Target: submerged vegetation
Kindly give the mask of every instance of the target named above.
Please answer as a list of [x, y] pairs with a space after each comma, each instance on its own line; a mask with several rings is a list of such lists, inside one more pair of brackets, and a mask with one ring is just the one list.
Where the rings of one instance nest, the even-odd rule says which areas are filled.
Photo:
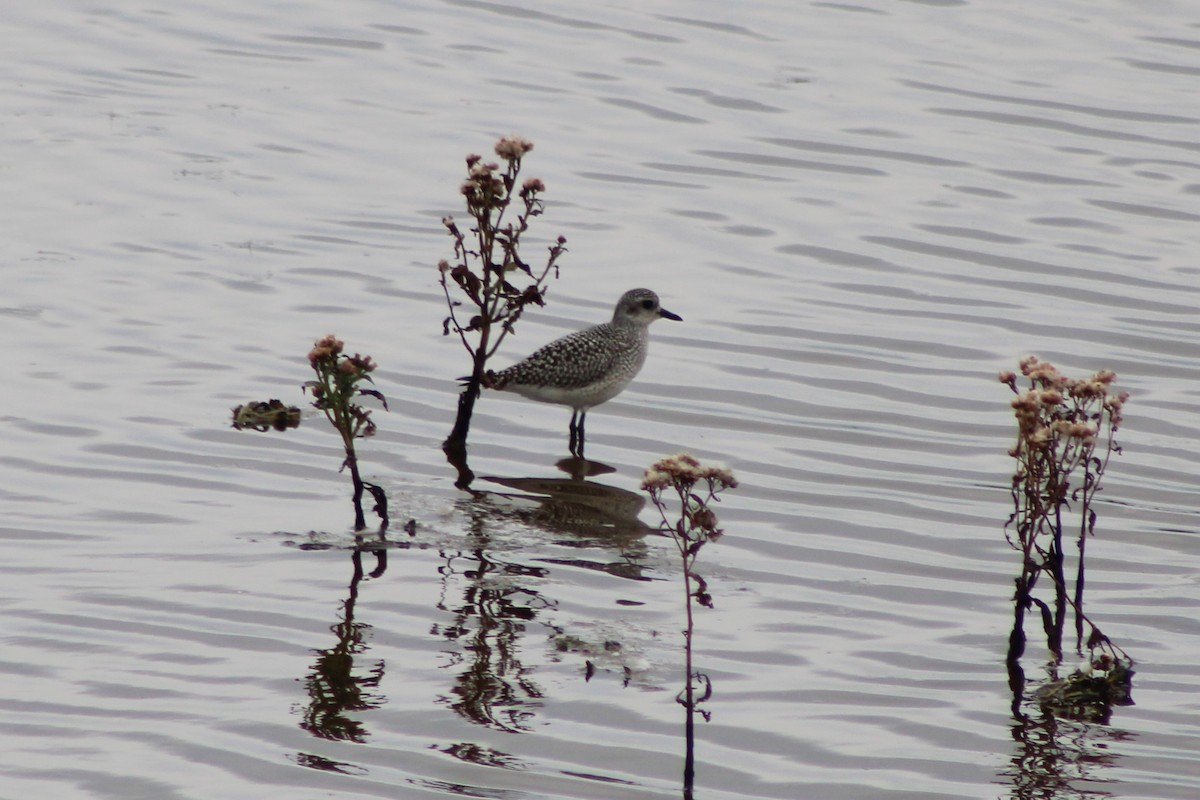
[[[1021, 553], [1021, 570], [1015, 581], [1013, 630], [1010, 635], [1007, 659], [1015, 708], [1025, 685], [1020, 660], [1026, 649], [1025, 617], [1036, 610], [1055, 666], [1064, 662], [1064, 641], [1068, 612], [1073, 614], [1076, 652], [1089, 651], [1084, 666], [1060, 685], [1044, 693], [1044, 699], [1069, 696], [1070, 702], [1053, 702], [1060, 708], [1082, 708], [1090, 702], [1104, 705], [1128, 696], [1133, 661], [1105, 635], [1084, 609], [1087, 539], [1095, 535], [1097, 523], [1096, 498], [1111, 456], [1122, 451], [1115, 438], [1128, 394], [1111, 389], [1117, 375], [1108, 369], [1082, 379], [1066, 378], [1051, 364], [1030, 356], [1020, 362], [1021, 377], [1028, 382], [1023, 390], [1015, 373], [1005, 371], [998, 376], [1016, 395], [1011, 402], [1017, 420], [1017, 444], [1008, 452], [1017, 462], [1011, 485], [1013, 511], [1005, 527], [1010, 545]], [[1073, 576], [1069, 576], [1064, 537], [1074, 530], [1077, 554]], [[1112, 681], [1122, 685], [1124, 690], [1115, 689]]]
[[545, 261], [534, 268], [520, 256], [521, 237], [528, 231], [531, 220], [543, 213], [544, 182], [534, 177], [518, 183], [524, 156], [534, 148], [531, 142], [515, 135], [499, 139], [493, 150], [503, 163], [488, 162], [475, 153], [466, 157], [467, 177], [460, 187], [472, 225], [464, 232], [452, 216], [441, 220], [453, 240], [453, 259], [439, 261], [440, 281], [449, 312], [443, 323], [443, 335], [456, 334], [471, 358], [471, 368], [458, 401], [456, 418], [452, 431], [442, 445], [447, 456], [460, 472], [459, 488], [464, 488], [473, 477], [466, 465], [466, 444], [474, 406], [486, 379], [486, 365], [530, 304], [544, 305], [545, 283], [552, 271], [557, 278], [559, 258], [566, 252], [566, 239], [560, 235], [549, 247]]

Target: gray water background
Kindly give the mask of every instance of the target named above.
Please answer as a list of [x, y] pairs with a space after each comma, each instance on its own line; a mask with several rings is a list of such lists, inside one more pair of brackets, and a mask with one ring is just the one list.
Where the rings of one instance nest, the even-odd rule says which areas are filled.
[[[713, 679], [712, 720], [697, 727], [699, 798], [1193, 798], [1200, 794], [1200, 540], [1197, 533], [1197, 196], [1200, 192], [1200, 6], [1182, 2], [543, 3], [417, 2], [96, 4], [61, 0], [6, 9], [0, 102], [1, 331], [14, 348], [0, 392], [0, 673], [0, 794], [2, 798], [678, 798], [682, 750], [680, 573], [668, 545], [633, 523], [642, 469], [681, 448], [731, 465], [742, 483], [718, 508], [727, 533], [700, 558], [717, 607], [698, 613], [697, 664]], [[656, 324], [649, 364], [631, 390], [589, 415], [589, 456], [616, 469], [599, 478], [619, 507], [582, 522], [534, 500], [458, 492], [441, 453], [466, 355], [440, 331], [444, 311], [435, 265], [451, 249], [439, 218], [458, 213], [463, 158], [511, 132], [535, 141], [525, 172], [546, 181], [548, 209], [528, 245], [531, 254], [562, 233], [571, 248], [545, 307], [528, 315], [499, 358], [505, 364], [568, 330], [605, 319], [622, 290], [649, 285], [685, 322]], [[997, 373], [1032, 352], [1077, 375], [1111, 367], [1132, 396], [1089, 548], [1091, 613], [1138, 661], [1133, 705], [1106, 725], [1063, 725], [1044, 781], [1022, 764], [1002, 666], [1015, 555], [1004, 541], [1013, 423]], [[229, 407], [268, 396], [299, 404], [311, 340], [331, 331], [381, 364], [375, 380], [392, 405], [360, 452], [367, 477], [388, 489], [395, 521], [415, 520], [415, 537], [394, 526], [387, 572], [357, 584], [355, 675], [380, 677], [352, 713], [357, 737], [330, 740], [304, 727], [318, 665], [345, 632], [354, 536], [337, 438], [314, 418], [287, 436], [230, 430]], [[566, 410], [490, 395], [478, 406], [471, 463], [482, 476], [553, 478], [566, 451]]]

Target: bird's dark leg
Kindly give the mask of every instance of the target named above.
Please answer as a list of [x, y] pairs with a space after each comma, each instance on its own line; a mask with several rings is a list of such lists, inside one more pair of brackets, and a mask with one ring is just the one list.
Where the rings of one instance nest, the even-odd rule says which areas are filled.
[[577, 455], [580, 459], [584, 459], [585, 435], [584, 425], [586, 416], [586, 410], [584, 411], [580, 412], [577, 430], [578, 446], [577, 451]]
[[572, 456], [577, 456], [577, 445], [579, 437], [578, 435], [579, 431], [577, 424], [578, 411], [574, 410], [569, 425], [569, 449]]

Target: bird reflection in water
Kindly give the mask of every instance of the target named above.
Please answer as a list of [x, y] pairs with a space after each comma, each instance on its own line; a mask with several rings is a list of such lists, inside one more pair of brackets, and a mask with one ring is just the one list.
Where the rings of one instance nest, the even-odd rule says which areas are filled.
[[544, 559], [549, 563], [602, 571], [620, 577], [636, 580], [646, 580], [643, 562], [648, 552], [644, 537], [657, 533], [656, 529], [642, 522], [638, 517], [645, 504], [645, 496], [585, 478], [616, 472], [614, 468], [598, 462], [573, 457], [560, 460], [555, 467], [571, 476], [567, 478], [530, 477], [524, 478], [486, 477], [486, 481], [514, 490], [516, 493], [493, 493], [492, 497], [504, 501], [504, 506], [497, 505], [498, 515], [515, 519], [530, 527], [550, 533], [556, 545], [581, 549], [589, 547], [618, 553], [619, 560], [600, 563], [583, 559]]
[[[475, 491], [459, 504], [468, 520], [468, 547], [454, 553], [443, 553], [446, 562], [442, 569], [445, 597], [456, 595], [458, 599], [444, 601], [439, 607], [453, 614], [453, 621], [434, 630], [456, 645], [450, 666], [458, 671], [452, 692], [444, 701], [459, 714], [474, 723], [509, 732], [527, 732], [544, 694], [520, 659], [520, 639], [538, 619], [540, 613], [555, 606], [535, 586], [550, 573], [544, 564], [565, 565], [604, 572], [623, 578], [646, 580], [641, 562], [646, 553], [644, 536], [654, 530], [637, 520], [644, 503], [641, 495], [585, 479], [614, 471], [611, 467], [573, 457], [556, 464], [568, 477], [490, 477], [481, 479], [509, 491]], [[553, 545], [620, 553], [618, 560], [556, 559], [539, 556], [537, 564], [520, 563], [512, 546], [512, 522], [524, 529], [551, 534]], [[562, 639], [566, 632], [548, 625], [551, 638]]]

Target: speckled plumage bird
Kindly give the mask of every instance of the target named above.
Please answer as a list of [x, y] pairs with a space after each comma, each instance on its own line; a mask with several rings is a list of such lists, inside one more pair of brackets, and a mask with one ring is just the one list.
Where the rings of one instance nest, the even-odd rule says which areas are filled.
[[537, 401], [568, 406], [573, 410], [569, 431], [569, 446], [572, 454], [582, 459], [584, 447], [584, 421], [588, 410], [615, 397], [627, 387], [642, 368], [647, 354], [649, 325], [660, 317], [681, 322], [681, 317], [661, 307], [658, 295], [647, 289], [633, 289], [622, 295], [615, 307], [612, 320], [562, 337], [546, 345], [516, 364], [496, 373], [489, 372], [486, 384], [494, 389], [512, 392]]

